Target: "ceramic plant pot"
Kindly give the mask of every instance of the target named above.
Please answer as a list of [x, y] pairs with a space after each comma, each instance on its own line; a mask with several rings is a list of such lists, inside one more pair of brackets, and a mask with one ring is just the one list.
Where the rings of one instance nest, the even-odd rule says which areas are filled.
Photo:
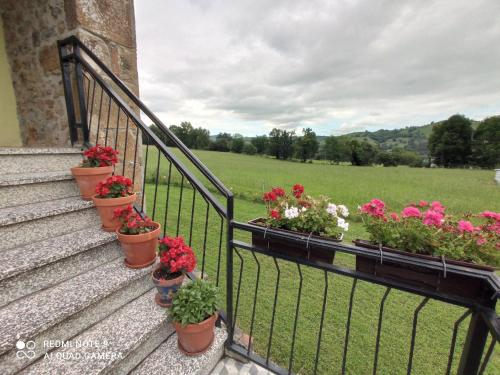
[[95, 189], [98, 183], [104, 180], [112, 175], [113, 171], [113, 166], [106, 166], [104, 167], [75, 167], [71, 168], [71, 172], [74, 177], [79, 188], [82, 199], [87, 200], [92, 200], [93, 195], [95, 195]]
[[181, 275], [172, 279], [165, 279], [157, 277], [156, 274], [159, 269], [158, 267], [152, 274], [152, 280], [158, 291], [155, 297], [155, 301], [159, 306], [164, 307], [170, 307], [172, 303], [172, 299], [174, 295], [183, 283], [185, 276], [186, 275], [182, 274]]
[[101, 221], [103, 230], [110, 232], [115, 231], [120, 224], [119, 218], [114, 218], [114, 210], [118, 208], [125, 208], [129, 205], [132, 205], [135, 201], [137, 197], [135, 193], [128, 196], [116, 198], [98, 198], [95, 194], [92, 198], [95, 205], [99, 214]]
[[218, 315], [217, 313], [216, 313], [198, 324], [189, 324], [184, 326], [177, 322], [172, 322], [177, 333], [178, 339], [178, 347], [184, 354], [192, 356], [195, 355], [199, 355], [207, 351], [214, 341], [214, 333], [215, 325]]
[[156, 228], [153, 231], [141, 234], [132, 234], [134, 235], [120, 233], [119, 228], [116, 229], [116, 233], [125, 257], [125, 267], [136, 269], [148, 267], [154, 263], [156, 259], [156, 250], [161, 227], [159, 223], [153, 222]]

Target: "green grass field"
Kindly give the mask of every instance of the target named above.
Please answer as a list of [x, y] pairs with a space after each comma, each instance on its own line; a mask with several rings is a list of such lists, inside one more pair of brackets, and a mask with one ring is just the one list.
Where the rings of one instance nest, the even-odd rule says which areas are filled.
[[[259, 201], [263, 191], [275, 186], [289, 187], [295, 183], [302, 183], [311, 195], [327, 194], [334, 202], [346, 204], [353, 213], [358, 206], [374, 197], [382, 199], [396, 210], [400, 210], [406, 202], [421, 200], [440, 200], [453, 212], [478, 212], [486, 209], [500, 211], [500, 188], [494, 184], [493, 171], [428, 169], [334, 166], [322, 163], [304, 164], [254, 156], [198, 151], [197, 155], [235, 195], [235, 215], [238, 220], [245, 221], [265, 214], [264, 205]], [[147, 184], [147, 212], [151, 215], [154, 206], [156, 220], [163, 223], [167, 211], [166, 228], [169, 235], [176, 235], [177, 229], [187, 240], [192, 232], [192, 244], [200, 260], [205, 247], [206, 255], [205, 273], [215, 282], [218, 268], [221, 292], [225, 292], [225, 260], [223, 247], [221, 265], [217, 264], [219, 248], [220, 220], [213, 209], [209, 209], [209, 220], [205, 236], [206, 203], [197, 194], [193, 211], [193, 189], [184, 189], [180, 200], [180, 176], [172, 170], [168, 210], [166, 206], [168, 163], [161, 158], [159, 172], [160, 185], [155, 196], [154, 185]], [[243, 260], [241, 291], [236, 324], [248, 333], [252, 330], [255, 350], [265, 357], [269, 348], [270, 329], [277, 276], [275, 264], [271, 258], [239, 250], [235, 257], [234, 289], [236, 293], [240, 265]], [[419, 315], [413, 366], [413, 374], [445, 374], [454, 323], [466, 310], [430, 299]], [[385, 304], [378, 362], [378, 374], [406, 374], [414, 311], [423, 298], [396, 290], [390, 290]], [[346, 368], [346, 374], [372, 374], [380, 302], [387, 289], [359, 280], [355, 286]], [[326, 275], [321, 271], [301, 267], [303, 279], [292, 371], [301, 374], [313, 374]], [[325, 317], [318, 369], [319, 374], [339, 374], [341, 370], [350, 295], [353, 285], [352, 278], [329, 274]], [[288, 262], [278, 261], [280, 276], [275, 322], [270, 351], [271, 359], [287, 369], [289, 364], [299, 283], [297, 266]], [[466, 319], [460, 327], [451, 374], [455, 373], [468, 323]], [[147, 181], [154, 181], [157, 168], [157, 155], [152, 147], [148, 149]], [[346, 241], [366, 236], [360, 222], [353, 217]], [[347, 254], [336, 254], [335, 263], [347, 267], [353, 267], [354, 259]], [[497, 374], [500, 370], [497, 344], [494, 359], [485, 373]], [[237, 238], [249, 240], [246, 233], [236, 233]], [[255, 324], [251, 328], [252, 314], [255, 305]], [[191, 211], [195, 214], [191, 233]], [[257, 267], [260, 266], [260, 277], [257, 285]], [[258, 285], [257, 299], [254, 306], [254, 295]], [[177, 226], [179, 203], [181, 216]]]

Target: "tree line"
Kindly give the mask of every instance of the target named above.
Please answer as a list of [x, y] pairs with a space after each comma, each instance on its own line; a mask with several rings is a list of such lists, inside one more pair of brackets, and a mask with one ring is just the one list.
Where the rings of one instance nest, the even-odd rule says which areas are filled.
[[[447, 120], [434, 126], [428, 142], [429, 158], [424, 158], [418, 153], [399, 147], [394, 147], [389, 150], [382, 150], [376, 143], [348, 136], [328, 136], [320, 145], [316, 133], [307, 127], [299, 135], [293, 130], [273, 128], [269, 134], [246, 139], [240, 134], [219, 133], [212, 140], [208, 130], [200, 127], [196, 128], [189, 122], [183, 122], [179, 125], [173, 125], [168, 128], [189, 148], [225, 152], [266, 155], [282, 160], [294, 159], [305, 162], [315, 159], [328, 161], [334, 164], [346, 162], [356, 166], [367, 166], [377, 164], [388, 166], [407, 165], [413, 167], [419, 167], [435, 165], [446, 167], [454, 167], [473, 166], [483, 168], [492, 168], [500, 165], [500, 115], [483, 120], [474, 131], [470, 120], [461, 115], [454, 115]], [[168, 146], [174, 146], [173, 142], [154, 124], [149, 128]], [[149, 141], [144, 139], [144, 144]]]

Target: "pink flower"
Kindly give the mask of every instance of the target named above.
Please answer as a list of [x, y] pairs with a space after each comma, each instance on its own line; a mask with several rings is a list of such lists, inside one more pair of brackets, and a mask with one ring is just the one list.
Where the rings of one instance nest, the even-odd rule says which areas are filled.
[[478, 246], [482, 246], [483, 245], [487, 242], [486, 239], [485, 240], [482, 236], [481, 238], [479, 238], [476, 242]]
[[393, 212], [389, 214], [391, 215], [390, 216], [394, 221], [399, 222], [400, 220], [400, 219], [397, 213]]
[[462, 220], [461, 219], [458, 223], [458, 228], [460, 232], [474, 232], [475, 229], [473, 225], [470, 221]]
[[415, 207], [410, 206], [405, 208], [404, 208], [402, 212], [402, 216], [406, 218], [411, 217], [421, 218], [421, 213], [419, 209]]
[[429, 204], [427, 201], [421, 200], [418, 205], [423, 208], [423, 207], [427, 207]]
[[384, 202], [378, 199], [373, 199], [368, 203], [364, 204], [360, 209], [362, 213], [365, 213], [371, 216], [380, 218], [384, 216], [384, 212], [385, 204]]
[[445, 208], [439, 201], [433, 201], [430, 206], [431, 206], [432, 211], [433, 210], [444, 214]]
[[498, 213], [490, 211], [485, 211], [480, 214], [481, 218], [482, 217], [490, 219], [494, 219], [496, 221], [500, 221], [500, 213]]
[[440, 227], [442, 224], [444, 220], [444, 215], [440, 212], [430, 209], [425, 212], [424, 216], [423, 223], [428, 226], [435, 226]]

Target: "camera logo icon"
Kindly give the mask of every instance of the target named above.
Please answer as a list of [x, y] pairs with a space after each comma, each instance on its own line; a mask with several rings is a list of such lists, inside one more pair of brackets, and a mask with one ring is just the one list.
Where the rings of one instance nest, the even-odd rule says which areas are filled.
[[16, 351], [16, 356], [19, 360], [24, 358], [29, 359], [33, 359], [36, 355], [34, 350], [37, 344], [33, 341], [28, 341], [18, 340], [16, 343], [17, 353]]

